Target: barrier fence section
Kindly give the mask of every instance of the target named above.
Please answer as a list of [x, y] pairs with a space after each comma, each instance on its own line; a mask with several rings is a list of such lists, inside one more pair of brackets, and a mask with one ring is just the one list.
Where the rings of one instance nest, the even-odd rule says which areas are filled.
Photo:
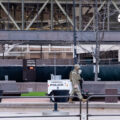
[[[45, 115], [33, 116], [35, 115], [27, 116], [0, 116], [0, 118], [28, 118], [29, 117], [34, 118], [49, 117], [76, 117], [80, 118], [80, 120], [81, 120], [81, 117], [82, 108], [81, 99], [79, 102], [79, 114], [69, 115]], [[5, 99], [20, 98], [27, 98], [25, 99], [30, 98], [53, 98], [53, 96], [0, 96], [0, 99]], [[54, 98], [79, 98], [76, 96], [54, 96]], [[53, 111], [57, 112], [58, 108], [58, 105], [57, 104], [59, 103], [55, 102], [54, 103], [54, 110]]]
[[116, 117], [119, 116], [120, 118], [120, 114], [89, 114], [89, 101], [93, 98], [100, 98], [105, 97], [103, 98], [108, 97], [120, 97], [120, 94], [116, 95], [107, 95], [103, 94], [105, 95], [101, 95], [97, 94], [99, 95], [96, 94], [94, 95], [92, 95], [88, 97], [86, 104], [86, 117], [87, 119], [85, 120], [89, 120], [89, 117], [96, 117], [94, 116], [99, 117], [105, 117], [103, 116], [108, 117], [106, 116], [110, 117], [109, 116], [115, 117], [114, 116]]

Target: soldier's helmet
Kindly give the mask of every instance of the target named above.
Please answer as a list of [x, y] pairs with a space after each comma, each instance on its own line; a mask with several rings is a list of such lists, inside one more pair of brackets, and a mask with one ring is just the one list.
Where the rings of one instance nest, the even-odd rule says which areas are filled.
[[79, 64], [75, 64], [74, 67], [76, 69], [80, 69], [80, 65]]

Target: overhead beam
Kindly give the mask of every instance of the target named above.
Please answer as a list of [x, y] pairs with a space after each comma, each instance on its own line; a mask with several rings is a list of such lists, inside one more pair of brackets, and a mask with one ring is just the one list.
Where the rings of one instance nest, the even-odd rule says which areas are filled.
[[[6, 42], [23, 41], [25, 41], [23, 42], [29, 41], [29, 43], [33, 42], [37, 44], [39, 43], [37, 42], [40, 42], [44, 44], [57, 43], [57, 42], [62, 43], [64, 44], [68, 42], [72, 44], [73, 42], [73, 32], [57, 31], [51, 32], [53, 31], [23, 31], [19, 30], [21, 31], [0, 31], [0, 42], [4, 41], [4, 43]], [[78, 42], [86, 44], [91, 43], [95, 43], [96, 39], [95, 38], [95, 32], [79, 32], [75, 33], [77, 34], [77, 42]], [[116, 44], [120, 43], [120, 32], [104, 32], [104, 37], [101, 43], [112, 43]], [[99, 32], [100, 36], [102, 36], [102, 32]]]
[[[44, 0], [24, 0], [26, 4], [27, 3], [42, 3], [42, 4], [46, 1]], [[21, 0], [0, 0], [1, 2], [8, 3], [8, 2], [11, 3], [21, 3]], [[66, 4], [66, 1], [64, 0], [60, 0], [58, 1], [62, 4]], [[73, 0], [67, 0], [68, 5], [69, 4], [73, 4], [73, 1], [72, 3]], [[88, 3], [90, 4], [94, 4], [94, 2], [92, 0]], [[85, 0], [84, 4], [88, 4]], [[80, 1], [76, 1], [77, 5], [79, 2]]]

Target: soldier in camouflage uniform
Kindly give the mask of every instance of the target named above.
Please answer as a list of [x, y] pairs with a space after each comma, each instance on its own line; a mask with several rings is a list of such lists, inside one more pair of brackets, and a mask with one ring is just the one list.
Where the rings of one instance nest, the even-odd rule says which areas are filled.
[[[77, 94], [80, 100], [83, 100], [81, 101], [85, 102], [85, 98], [84, 100], [83, 97], [81, 93], [80, 82], [82, 79], [80, 75], [82, 71], [81, 72], [79, 64], [75, 64], [74, 67], [74, 69], [70, 72], [70, 76], [69, 77], [71, 78], [69, 78], [72, 83], [72, 89], [71, 96], [74, 96], [72, 95]], [[72, 102], [72, 98], [70, 98], [69, 102]]]

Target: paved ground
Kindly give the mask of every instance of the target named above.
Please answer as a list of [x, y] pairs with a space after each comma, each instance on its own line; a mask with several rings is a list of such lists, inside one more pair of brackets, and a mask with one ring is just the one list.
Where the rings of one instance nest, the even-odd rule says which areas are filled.
[[46, 103], [50, 102], [49, 98], [17, 98], [11, 99], [13, 98], [9, 99], [4, 99], [3, 98], [2, 103], [39, 103], [43, 102]]
[[[42, 117], [36, 117], [38, 116], [42, 116], [42, 112], [47, 111], [52, 111], [53, 109], [53, 107], [49, 106], [53, 103], [50, 103], [49, 99], [36, 99], [30, 98], [32, 99], [3, 99], [1, 104], [0, 105], [0, 120], [80, 120], [80, 118], [76, 117], [58, 117], [54, 118]], [[101, 102], [91, 102], [90, 104], [91, 108], [89, 110], [89, 114], [120, 114], [120, 102], [111, 104], [112, 103], [106, 103], [108, 104]], [[79, 102], [72, 104], [67, 103], [59, 106], [63, 106], [58, 110], [68, 112], [72, 115], [79, 114]], [[120, 117], [90, 117], [89, 120], [120, 120]], [[86, 120], [85, 115], [86, 113], [85, 104], [83, 104], [82, 119], [82, 120]], [[5, 116], [9, 118], [1, 118]], [[26, 116], [34, 116], [32, 117], [24, 117]], [[17, 116], [17, 118], [14, 117]], [[13, 117], [15, 118], [10, 118]]]
[[[34, 117], [37, 116], [41, 116], [41, 113], [33, 113], [35, 114], [31, 113], [19, 113], [5, 112], [0, 112], [1, 116], [0, 114], [0, 117], [5, 116], [7, 117], [8, 115], [9, 118], [0, 118], [0, 120], [34, 120], [32, 119], [37, 120], [57, 120], [55, 119], [60, 120], [80, 120], [80, 118], [74, 117], [67, 117], [69, 118], [65, 117], [53, 117], [55, 118], [51, 117], [52, 118], [48, 117], [50, 118], [46, 117], [47, 118], [43, 117]], [[120, 117], [90, 117], [89, 120], [120, 120]], [[86, 119], [83, 115], [83, 119], [81, 120], [86, 120]], [[26, 116], [33, 116], [31, 117], [24, 117]], [[15, 118], [10, 118], [11, 117], [17, 117]], [[23, 118], [21, 118], [22, 115]], [[70, 110], [69, 112], [71, 112]]]

